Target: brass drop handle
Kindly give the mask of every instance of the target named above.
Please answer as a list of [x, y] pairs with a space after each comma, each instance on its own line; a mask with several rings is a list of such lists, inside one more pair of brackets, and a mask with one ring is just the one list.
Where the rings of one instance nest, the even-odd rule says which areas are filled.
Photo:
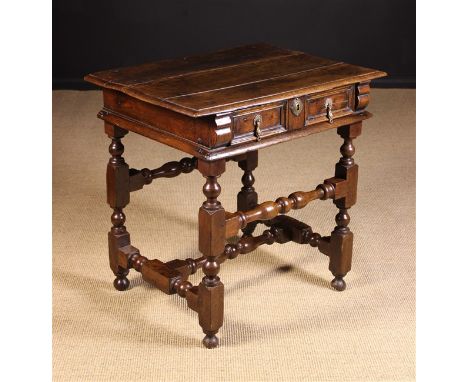
[[258, 114], [254, 117], [253, 121], [254, 129], [254, 134], [258, 141], [262, 140], [261, 139], [261, 130], [260, 130], [262, 122], [262, 116], [259, 114]]
[[332, 101], [331, 99], [327, 99], [325, 102], [326, 111], [326, 115], [329, 122], [329, 123], [333, 123], [333, 119], [334, 117], [332, 111]]

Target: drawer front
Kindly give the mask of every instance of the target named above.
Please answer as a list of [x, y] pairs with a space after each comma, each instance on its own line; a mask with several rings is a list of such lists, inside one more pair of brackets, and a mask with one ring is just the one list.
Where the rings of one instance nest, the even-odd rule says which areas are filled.
[[353, 86], [335, 89], [323, 93], [307, 96], [305, 100], [305, 126], [312, 124], [325, 121], [332, 121], [336, 118], [351, 114], [353, 113]]
[[232, 144], [253, 140], [261, 140], [261, 138], [280, 133], [285, 131], [285, 103], [281, 102], [281, 103], [270, 104], [262, 107], [250, 108], [236, 113], [233, 117], [233, 123], [234, 137], [232, 141]]
[[354, 86], [346, 86], [319, 93], [289, 99], [289, 100], [247, 109], [239, 111], [232, 115], [233, 121], [233, 138], [230, 144], [237, 144], [250, 141], [254, 141], [290, 130], [300, 129], [307, 126], [326, 121], [331, 122], [337, 118], [352, 114], [354, 106]]

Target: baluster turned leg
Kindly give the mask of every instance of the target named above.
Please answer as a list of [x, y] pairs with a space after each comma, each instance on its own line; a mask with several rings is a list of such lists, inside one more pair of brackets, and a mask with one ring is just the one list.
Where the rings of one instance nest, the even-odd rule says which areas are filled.
[[[244, 172], [244, 173], [241, 179], [243, 186], [237, 196], [237, 211], [248, 211], [257, 206], [258, 202], [258, 195], [253, 187], [255, 180], [253, 175], [253, 171], [258, 165], [258, 151], [254, 151], [246, 153], [245, 159], [239, 161], [238, 165]], [[255, 229], [257, 222], [252, 222], [242, 229], [244, 236], [251, 236]]]
[[331, 283], [332, 287], [338, 291], [342, 291], [346, 288], [346, 284], [343, 278], [351, 269], [353, 238], [353, 234], [348, 227], [350, 221], [350, 217], [347, 210], [356, 203], [357, 186], [358, 176], [358, 167], [354, 162], [353, 156], [355, 152], [352, 140], [361, 134], [361, 123], [357, 123], [352, 125], [340, 127], [337, 132], [344, 140], [344, 142], [340, 149], [342, 156], [336, 165], [335, 170], [335, 177], [347, 180], [347, 189], [346, 196], [342, 198], [334, 200], [334, 204], [339, 208], [339, 213], [336, 215], [335, 220], [337, 225], [331, 235], [330, 242], [330, 258], [329, 269], [335, 277]]
[[223, 323], [224, 297], [224, 286], [217, 275], [220, 269], [217, 257], [224, 253], [225, 239], [225, 211], [221, 204], [217, 199], [221, 191], [221, 188], [216, 179], [225, 171], [225, 160], [221, 160], [214, 162], [210, 162], [198, 160], [198, 169], [207, 180], [202, 190], [207, 199], [199, 209], [199, 250], [207, 259], [203, 265], [202, 269], [205, 275], [198, 287], [199, 305], [198, 304], [199, 322], [201, 327], [206, 335], [203, 340], [204, 347], [213, 348], [217, 347], [219, 342], [216, 334]]
[[128, 275], [129, 271], [128, 267], [123, 267], [118, 261], [118, 249], [130, 244], [130, 236], [124, 225], [125, 221], [125, 215], [122, 210], [129, 202], [129, 167], [122, 156], [124, 149], [121, 139], [128, 133], [128, 131], [106, 123], [105, 128], [106, 133], [112, 140], [108, 150], [111, 155], [108, 163], [106, 175], [107, 191], [107, 199], [108, 203], [113, 210], [111, 217], [112, 227], [108, 234], [110, 266], [116, 277], [114, 281], [114, 286], [117, 290], [122, 291], [126, 290], [129, 286], [129, 281], [126, 276]]

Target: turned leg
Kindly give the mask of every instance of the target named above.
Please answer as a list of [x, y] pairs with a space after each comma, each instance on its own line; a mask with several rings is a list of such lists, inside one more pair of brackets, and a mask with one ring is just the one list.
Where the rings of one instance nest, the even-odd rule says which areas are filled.
[[206, 197], [205, 201], [199, 209], [199, 250], [206, 258], [202, 268], [205, 275], [198, 287], [198, 297], [199, 301], [198, 305], [199, 323], [206, 335], [203, 340], [204, 347], [213, 348], [217, 347], [219, 342], [216, 334], [223, 323], [224, 295], [224, 286], [217, 274], [219, 273], [220, 267], [217, 257], [224, 253], [225, 241], [225, 211], [221, 204], [217, 199], [221, 191], [221, 188], [216, 179], [225, 171], [225, 160], [221, 160], [214, 162], [210, 162], [198, 160], [198, 169], [207, 180], [203, 188], [203, 192]]
[[[258, 196], [253, 186], [255, 181], [253, 174], [253, 170], [258, 166], [258, 151], [252, 151], [254, 152], [249, 152], [245, 155], [245, 159], [239, 160], [238, 165], [244, 172], [244, 173], [241, 179], [243, 186], [237, 196], [237, 211], [247, 211], [256, 207], [258, 203]], [[257, 222], [252, 222], [242, 229], [244, 236], [251, 236], [255, 229]]]
[[353, 234], [348, 227], [350, 221], [350, 217], [347, 210], [356, 203], [357, 186], [358, 176], [358, 167], [354, 162], [353, 156], [355, 152], [352, 140], [361, 134], [361, 123], [340, 127], [337, 132], [345, 140], [340, 149], [342, 156], [336, 165], [335, 170], [335, 177], [346, 180], [347, 188], [345, 196], [334, 200], [334, 204], [338, 207], [339, 211], [335, 219], [337, 225], [331, 234], [330, 241], [330, 251], [329, 255], [330, 259], [329, 268], [335, 278], [331, 282], [332, 287], [338, 291], [342, 291], [347, 287], [344, 278], [351, 268], [353, 241]]
[[107, 191], [107, 202], [113, 210], [111, 217], [112, 227], [108, 234], [110, 266], [116, 277], [114, 281], [114, 286], [117, 290], [122, 291], [126, 290], [129, 286], [129, 281], [126, 276], [129, 272], [128, 266], [123, 266], [124, 264], [119, 263], [118, 254], [118, 249], [130, 244], [130, 236], [125, 227], [125, 215], [122, 210], [129, 202], [129, 168], [122, 156], [124, 149], [121, 139], [128, 133], [128, 131], [106, 123], [105, 130], [112, 141], [109, 147], [110, 158], [107, 167], [106, 177]]

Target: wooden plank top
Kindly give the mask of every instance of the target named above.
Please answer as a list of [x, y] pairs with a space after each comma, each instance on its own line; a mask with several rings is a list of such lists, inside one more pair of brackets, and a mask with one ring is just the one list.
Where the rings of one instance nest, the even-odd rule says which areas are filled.
[[155, 62], [142, 65], [97, 72], [86, 76], [85, 80], [106, 89], [116, 90], [140, 100], [172, 110], [193, 117], [197, 117], [228, 112], [239, 109], [318, 92], [325, 90], [358, 82], [369, 81], [386, 75], [386, 73], [376, 70], [334, 61], [300, 52], [277, 48], [267, 44], [255, 44], [215, 52], [207, 54]]

